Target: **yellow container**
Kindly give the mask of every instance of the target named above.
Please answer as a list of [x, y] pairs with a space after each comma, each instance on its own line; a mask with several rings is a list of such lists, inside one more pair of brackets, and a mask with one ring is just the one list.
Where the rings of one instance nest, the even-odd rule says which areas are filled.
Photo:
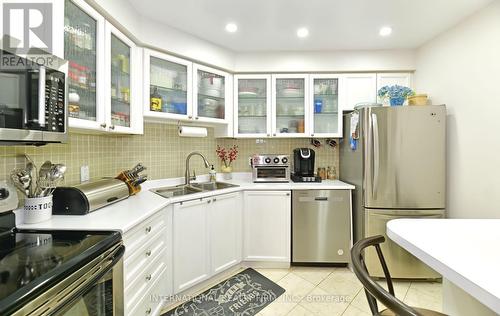
[[407, 98], [408, 100], [408, 105], [413, 106], [420, 106], [427, 105], [428, 98], [427, 94], [417, 94]]

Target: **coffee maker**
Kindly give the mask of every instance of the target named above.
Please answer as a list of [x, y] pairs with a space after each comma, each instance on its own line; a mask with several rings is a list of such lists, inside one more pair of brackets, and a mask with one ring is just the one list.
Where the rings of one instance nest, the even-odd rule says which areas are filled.
[[314, 150], [307, 148], [297, 148], [293, 150], [293, 168], [294, 172], [291, 176], [292, 182], [321, 182], [321, 178], [314, 175], [315, 159], [315, 154]]

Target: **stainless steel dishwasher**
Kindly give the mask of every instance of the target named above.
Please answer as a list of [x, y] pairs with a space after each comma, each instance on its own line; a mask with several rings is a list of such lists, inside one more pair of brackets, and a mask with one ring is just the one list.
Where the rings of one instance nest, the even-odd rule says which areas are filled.
[[292, 263], [346, 263], [350, 262], [349, 256], [351, 232], [351, 216], [350, 212], [351, 202], [350, 190], [294, 190], [292, 193]]

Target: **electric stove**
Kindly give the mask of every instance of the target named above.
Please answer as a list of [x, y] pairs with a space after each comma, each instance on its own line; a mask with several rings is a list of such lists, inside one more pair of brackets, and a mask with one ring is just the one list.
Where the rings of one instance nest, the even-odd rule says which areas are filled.
[[[121, 245], [121, 236], [119, 232], [63, 231], [27, 231], [18, 230], [15, 226], [15, 215], [11, 210], [0, 214], [0, 315], [9, 315], [18, 313], [24, 315], [33, 312], [38, 315], [52, 314], [65, 315], [64, 310], [70, 311], [73, 303], [77, 301], [91, 301], [83, 296], [105, 297], [106, 301], [98, 311], [95, 306], [88, 306], [86, 315], [114, 315], [112, 300], [111, 283], [99, 285], [105, 274], [112, 270], [111, 262], [115, 264], [120, 261], [125, 248]], [[108, 275], [105, 280], [110, 280], [112, 276]], [[60, 298], [58, 294], [63, 292], [64, 296]], [[69, 280], [73, 280], [72, 284], [67, 284]], [[49, 302], [57, 299], [57, 302]], [[105, 303], [111, 301], [111, 305]]]

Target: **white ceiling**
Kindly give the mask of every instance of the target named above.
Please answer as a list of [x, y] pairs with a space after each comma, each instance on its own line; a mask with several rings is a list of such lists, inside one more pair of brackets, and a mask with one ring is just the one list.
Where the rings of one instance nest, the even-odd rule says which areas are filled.
[[[234, 51], [242, 52], [259, 51], [301, 51], [415, 48], [456, 24], [461, 20], [494, 0], [301, 0], [129, 0], [132, 5], [145, 17], [168, 25]], [[386, 25], [393, 27], [393, 33], [390, 37], [382, 38], [378, 35], [379, 28]], [[300, 27], [307, 27], [310, 32], [309, 38], [301, 39], [297, 38], [296, 31]], [[231, 34], [224, 30], [227, 22], [235, 22], [238, 26], [238, 32]]]

